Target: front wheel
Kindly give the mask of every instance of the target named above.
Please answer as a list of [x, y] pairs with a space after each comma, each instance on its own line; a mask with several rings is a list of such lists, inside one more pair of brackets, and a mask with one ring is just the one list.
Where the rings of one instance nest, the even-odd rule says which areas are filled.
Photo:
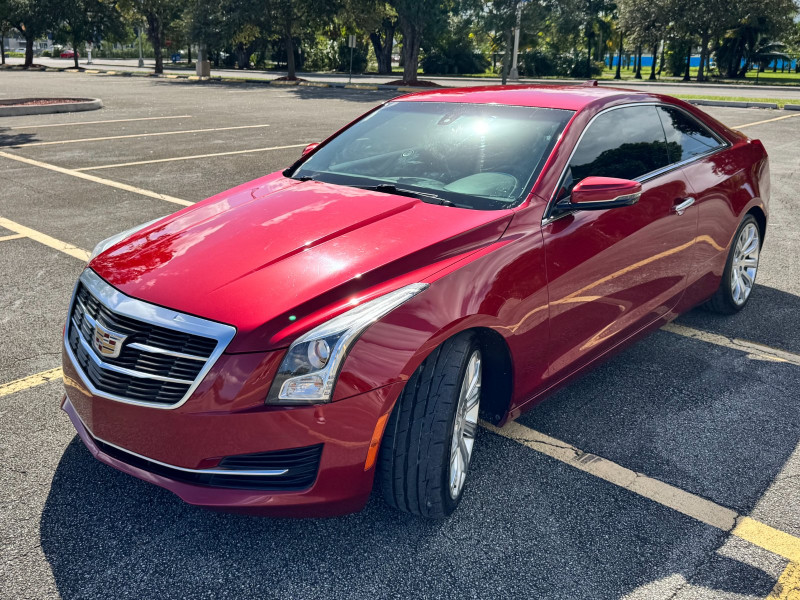
[[430, 518], [442, 518], [451, 514], [461, 500], [476, 438], [481, 394], [482, 366], [481, 354], [473, 334], [464, 333], [448, 340], [430, 354], [408, 381], [390, 417], [381, 447], [378, 476], [387, 503], [400, 510]]
[[727, 260], [720, 287], [711, 299], [707, 302], [706, 307], [710, 311], [722, 314], [733, 314], [741, 310], [746, 304], [753, 290], [759, 263], [759, 258], [761, 246], [761, 233], [758, 223], [752, 215], [748, 214], [744, 218], [737, 231]]

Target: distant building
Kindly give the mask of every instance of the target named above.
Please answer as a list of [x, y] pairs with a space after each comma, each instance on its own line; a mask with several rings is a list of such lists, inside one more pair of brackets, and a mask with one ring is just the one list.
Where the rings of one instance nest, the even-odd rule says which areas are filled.
[[[26, 39], [13, 30], [8, 36], [3, 38], [3, 46], [5, 51], [25, 53], [27, 45]], [[45, 50], [53, 51], [53, 44], [51, 40], [47, 38], [43, 38], [35, 41], [33, 50], [35, 55], [40, 55]]]

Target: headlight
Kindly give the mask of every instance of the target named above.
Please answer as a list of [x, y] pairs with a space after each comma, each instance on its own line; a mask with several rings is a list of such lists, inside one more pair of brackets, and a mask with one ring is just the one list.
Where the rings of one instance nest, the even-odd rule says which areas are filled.
[[98, 243], [93, 250], [89, 259], [90, 261], [104, 251], [119, 242], [129, 237], [138, 231], [145, 228], [164, 217], [160, 217], [156, 219], [114, 235]]
[[267, 398], [267, 404], [312, 404], [330, 401], [339, 370], [349, 350], [360, 335], [368, 326], [428, 287], [428, 284], [416, 283], [404, 287], [356, 307], [319, 326], [297, 339], [289, 348], [279, 368]]

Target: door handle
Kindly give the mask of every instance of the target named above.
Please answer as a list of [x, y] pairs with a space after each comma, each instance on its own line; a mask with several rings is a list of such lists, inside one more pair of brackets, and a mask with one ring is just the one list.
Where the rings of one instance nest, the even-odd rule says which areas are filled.
[[684, 211], [695, 203], [695, 198], [691, 197], [687, 197], [673, 207], [673, 211], [679, 215], [683, 215]]

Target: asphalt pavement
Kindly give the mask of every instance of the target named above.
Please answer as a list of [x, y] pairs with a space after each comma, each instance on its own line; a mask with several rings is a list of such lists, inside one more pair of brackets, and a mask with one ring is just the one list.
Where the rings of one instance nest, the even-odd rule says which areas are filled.
[[[724, 599], [789, 598], [793, 556], [800, 533], [800, 391], [800, 291], [798, 189], [800, 122], [783, 111], [707, 108], [711, 115], [763, 141], [771, 157], [772, 187], [771, 214], [755, 292], [746, 310], [731, 318], [694, 310], [677, 321], [703, 338], [660, 330], [557, 393], [517, 423], [595, 455], [789, 535], [788, 550], [738, 536], [676, 510], [662, 497], [651, 499], [502, 435], [481, 429], [465, 499], [450, 520], [432, 523], [388, 509], [377, 490], [364, 512], [336, 519], [282, 520], [231, 515], [191, 507], [167, 491], [113, 470], [90, 457], [59, 405], [64, 386], [58, 378], [43, 383], [29, 378], [60, 366], [60, 339], [72, 286], [86, 263], [78, 257], [103, 238], [201, 199], [292, 163], [305, 144], [321, 139], [394, 93], [379, 91], [193, 82], [69, 73], [8, 71], [0, 73], [1, 97], [64, 95], [102, 98], [106, 108], [92, 112], [4, 118], [0, 121], [0, 469], [0, 598], [363, 598]], [[766, 359], [770, 351], [783, 353], [787, 360]]]

